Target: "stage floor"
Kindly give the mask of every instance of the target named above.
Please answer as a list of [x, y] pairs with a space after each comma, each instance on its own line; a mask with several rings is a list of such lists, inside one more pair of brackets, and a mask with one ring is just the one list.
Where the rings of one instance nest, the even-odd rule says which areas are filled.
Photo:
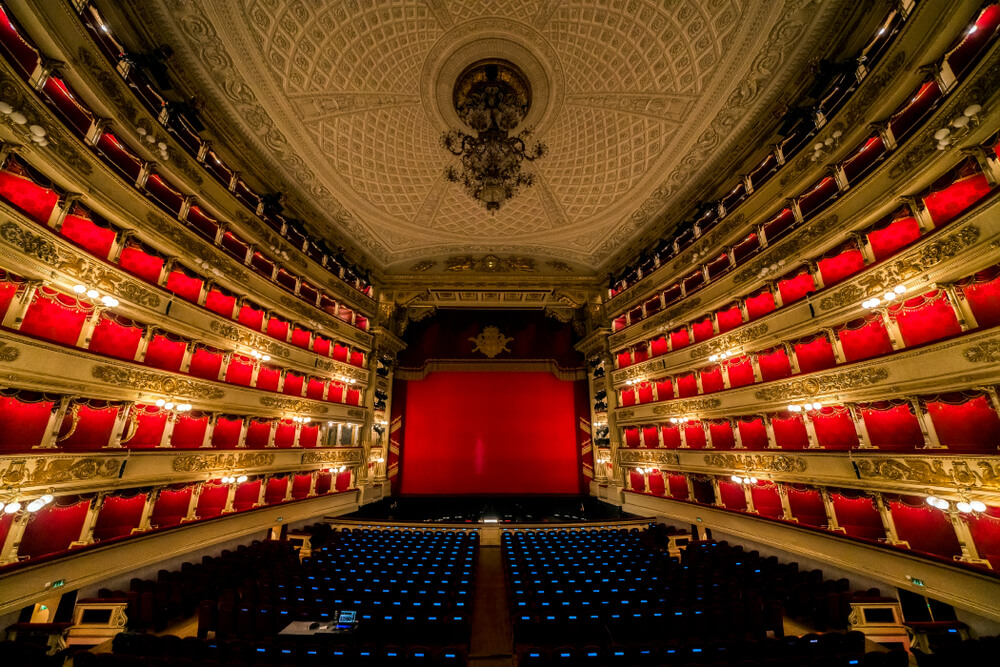
[[394, 521], [410, 523], [480, 523], [488, 519], [494, 519], [500, 524], [523, 523], [568, 523], [640, 518], [623, 511], [618, 507], [587, 496], [470, 497], [456, 496], [429, 496], [409, 497], [403, 496], [387, 498], [362, 507], [356, 512], [337, 518], [378, 521]]

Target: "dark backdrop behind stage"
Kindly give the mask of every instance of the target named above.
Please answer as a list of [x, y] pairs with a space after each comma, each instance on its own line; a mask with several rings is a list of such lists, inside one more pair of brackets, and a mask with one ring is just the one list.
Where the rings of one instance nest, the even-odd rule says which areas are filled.
[[[587, 490], [580, 456], [590, 447], [588, 395], [582, 357], [573, 348], [575, 338], [572, 327], [533, 311], [442, 311], [430, 319], [412, 325], [406, 336], [407, 348], [400, 356], [393, 391], [388, 460], [388, 473], [396, 494], [415, 495], [581, 494]], [[507, 349], [491, 358], [475, 348], [474, 338], [492, 325], [508, 340]]]

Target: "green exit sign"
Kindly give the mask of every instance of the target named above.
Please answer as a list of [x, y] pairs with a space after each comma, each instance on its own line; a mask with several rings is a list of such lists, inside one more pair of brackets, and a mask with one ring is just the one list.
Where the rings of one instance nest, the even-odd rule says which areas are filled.
[[919, 587], [923, 587], [926, 585], [925, 584], [922, 579], [915, 578], [911, 578], [911, 583], [915, 586]]
[[54, 581], [51, 586], [51, 588], [57, 588], [61, 587], [65, 585], [65, 579], [61, 579]]

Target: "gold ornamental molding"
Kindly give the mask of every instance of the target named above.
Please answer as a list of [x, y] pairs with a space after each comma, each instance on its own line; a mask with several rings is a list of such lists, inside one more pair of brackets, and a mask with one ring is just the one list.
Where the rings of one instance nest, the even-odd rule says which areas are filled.
[[709, 410], [715, 409], [721, 406], [721, 400], [714, 398], [704, 398], [682, 401], [674, 401], [661, 405], [655, 405], [652, 412], [656, 415], [664, 415], [666, 416], [688, 414], [693, 412]]
[[0, 341], [0, 362], [9, 362], [14, 361], [19, 358], [21, 353], [20, 349], [5, 342]]
[[328, 414], [329, 408], [323, 405], [318, 405], [315, 401], [281, 398], [269, 396], [263, 396], [259, 401], [262, 406], [284, 411], [297, 412], [303, 412], [323, 414]]
[[154, 309], [159, 307], [161, 303], [160, 296], [137, 281], [129, 278], [90, 259], [85, 256], [28, 229], [17, 220], [10, 220], [0, 225], [0, 240], [24, 254], [42, 263], [51, 269], [65, 273], [94, 288], [140, 306]]
[[0, 474], [0, 483], [4, 488], [17, 487], [31, 487], [77, 481], [85, 481], [98, 479], [117, 478], [125, 458], [91, 457], [78, 458], [53, 456], [42, 458], [24, 458], [8, 459], [5, 467]]
[[315, 366], [317, 369], [328, 372], [334, 372], [340, 375], [353, 379], [362, 384], [367, 384], [368, 378], [368, 372], [363, 368], [346, 364], [340, 362], [317, 359]]
[[630, 419], [635, 416], [635, 410], [631, 409], [625, 409], [616, 411], [616, 415], [617, 419], [621, 420], [625, 420]]
[[323, 451], [308, 451], [303, 453], [302, 458], [302, 464], [321, 464], [347, 463], [361, 464], [362, 452], [361, 448], [346, 448]]
[[730, 470], [745, 471], [744, 470], [783, 473], [801, 473], [807, 471], [808, 465], [805, 458], [779, 454], [771, 455], [741, 454], [728, 454], [714, 453], [704, 455], [704, 461], [706, 465]]
[[768, 331], [768, 324], [760, 323], [713, 339], [690, 350], [690, 358], [694, 359], [729, 350], [734, 347], [746, 344], [765, 335]]
[[819, 305], [821, 310], [829, 310], [855, 304], [868, 297], [890, 291], [896, 286], [921, 274], [946, 261], [954, 258], [977, 242], [981, 235], [980, 229], [974, 225], [968, 225], [962, 229], [921, 247], [913, 254], [891, 262], [885, 266], [864, 275], [820, 300]]
[[229, 340], [267, 353], [272, 356], [290, 357], [291, 353], [288, 348], [270, 338], [246, 330], [242, 327], [234, 324], [213, 320], [210, 325], [212, 331]]
[[890, 376], [886, 368], [865, 368], [784, 382], [756, 391], [754, 395], [759, 400], [766, 401], [783, 400], [814, 396], [818, 394], [855, 389], [876, 384], [885, 380]]
[[236, 468], [243, 469], [262, 467], [273, 465], [275, 458], [275, 454], [270, 452], [249, 452], [245, 453], [228, 453], [188, 455], [173, 457], [172, 468], [174, 472], [195, 472], [232, 469]]
[[177, 225], [176, 221], [157, 211], [147, 211], [147, 220], [153, 227], [156, 233], [172, 242], [179, 248], [185, 249], [189, 253], [200, 259], [201, 266], [209, 269], [211, 273], [219, 272], [229, 279], [242, 286], [246, 286], [250, 280], [250, 275], [247, 271], [216, 247], [198, 239], [185, 228]]
[[640, 378], [664, 369], [666, 364], [663, 358], [656, 359], [623, 369], [617, 370], [612, 373], [612, 384], [617, 385], [627, 380], [631, 379]]
[[941, 487], [967, 487], [988, 490], [1000, 490], [1000, 461], [991, 459], [970, 457], [954, 459], [933, 457], [879, 458], [872, 457], [855, 460], [860, 479], [887, 482], [913, 483]]
[[618, 449], [618, 456], [619, 463], [625, 465], [639, 465], [646, 464], [670, 466], [675, 466], [679, 464], [679, 455], [673, 452], [661, 450], [623, 449]]
[[467, 339], [475, 344], [473, 348], [472, 352], [480, 352], [491, 359], [504, 352], [512, 351], [507, 347], [515, 339], [501, 333], [498, 327], [494, 326], [486, 326], [477, 336]]
[[[996, 363], [1000, 362], [1000, 338], [995, 338], [983, 341], [972, 347], [964, 348], [963, 353], [964, 358], [971, 363]], [[0, 350], [1, 355], [3, 350]]]
[[815, 222], [804, 226], [785, 242], [772, 247], [772, 249], [753, 261], [734, 275], [733, 282], [735, 287], [753, 280], [758, 277], [763, 269], [770, 266], [780, 260], [786, 260], [788, 266], [792, 266], [794, 253], [815, 247], [818, 238], [833, 230], [839, 226], [839, 218], [836, 214], [819, 219]]
[[148, 371], [103, 365], [93, 367], [91, 373], [94, 378], [109, 384], [113, 384], [123, 387], [169, 395], [177, 395], [191, 398], [209, 400], [220, 400], [226, 397], [226, 392], [209, 384], [182, 378], [177, 378], [164, 374]]

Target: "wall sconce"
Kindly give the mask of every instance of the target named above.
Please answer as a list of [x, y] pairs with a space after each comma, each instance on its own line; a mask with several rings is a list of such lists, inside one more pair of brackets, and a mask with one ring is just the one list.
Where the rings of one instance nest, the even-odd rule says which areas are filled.
[[871, 310], [878, 307], [882, 302], [889, 304], [907, 291], [904, 285], [897, 285], [893, 290], [885, 292], [885, 293], [881, 298], [877, 297], [873, 297], [861, 303], [863, 308]]
[[73, 292], [92, 301], [100, 300], [100, 303], [109, 308], [117, 307], [120, 303], [117, 299], [109, 295], [102, 296], [98, 290], [86, 286], [82, 284], [77, 284], [72, 288]]
[[167, 410], [174, 410], [179, 413], [191, 411], [192, 405], [188, 403], [182, 403], [178, 404], [173, 401], [173, 399], [158, 399], [155, 403], [156, 406]]

